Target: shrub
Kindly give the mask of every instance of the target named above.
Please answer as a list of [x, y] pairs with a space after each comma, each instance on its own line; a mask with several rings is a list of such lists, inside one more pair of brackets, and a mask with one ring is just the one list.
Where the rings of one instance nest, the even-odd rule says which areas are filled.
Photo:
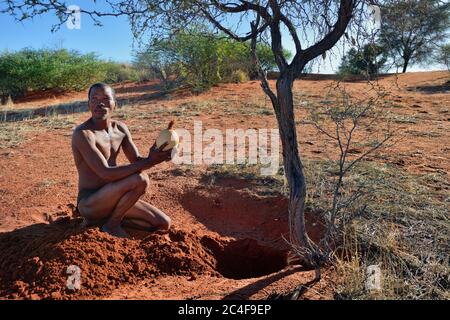
[[13, 98], [25, 95], [27, 92], [53, 89], [64, 91], [74, 90], [79, 91], [83, 90], [93, 83], [101, 81], [110, 83], [121, 82], [128, 80], [139, 80], [140, 74], [129, 65], [102, 61], [94, 53], [82, 54], [77, 51], [63, 49], [55, 50], [45, 49], [37, 50], [28, 48], [15, 52], [4, 52], [0, 54], [0, 95], [3, 101], [9, 96]]
[[109, 83], [119, 83], [127, 81], [140, 81], [140, 74], [138, 70], [127, 64], [122, 63], [110, 62], [112, 61], [104, 63], [104, 67], [106, 72], [105, 77], [103, 81]]
[[362, 49], [358, 49], [353, 48], [349, 50], [342, 60], [338, 73], [342, 75], [371, 75], [379, 73], [382, 69], [386, 63], [387, 59], [386, 54], [384, 50], [381, 46], [374, 44], [366, 44]]
[[242, 70], [233, 70], [228, 80], [228, 82], [238, 83], [242, 83], [250, 80], [249, 79], [248, 73]]
[[[172, 81], [181, 82], [190, 86], [194, 92], [201, 92], [220, 82], [242, 82], [257, 75], [256, 69], [252, 61], [250, 46], [249, 42], [243, 43], [231, 40], [221, 35], [213, 34], [203, 26], [189, 28], [176, 34], [170, 38], [155, 42], [144, 50], [135, 54], [135, 67], [148, 69], [164, 83]], [[259, 44], [256, 49], [263, 69], [267, 71], [275, 69], [276, 65], [270, 46]], [[290, 54], [286, 52], [288, 59]]]
[[447, 67], [447, 68], [450, 72], [450, 44], [446, 44], [446, 45], [441, 46], [438, 51], [437, 56], [438, 63], [439, 63]]

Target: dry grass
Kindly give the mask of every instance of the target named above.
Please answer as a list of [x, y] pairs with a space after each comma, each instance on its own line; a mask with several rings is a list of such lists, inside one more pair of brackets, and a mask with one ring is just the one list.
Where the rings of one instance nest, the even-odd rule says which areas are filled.
[[417, 122], [418, 122], [416, 117], [408, 115], [404, 115], [394, 114], [391, 113], [389, 116], [389, 120], [390, 120], [396, 123], [403, 124], [417, 124]]
[[441, 137], [442, 135], [441, 133], [437, 132], [429, 131], [431, 132], [426, 132], [414, 130], [408, 130], [404, 132], [415, 137], [435, 138]]
[[[362, 162], [345, 179], [342, 194], [344, 198], [352, 195], [361, 187], [365, 196], [349, 207], [343, 214], [355, 217], [342, 231], [342, 241], [336, 251], [337, 282], [335, 289], [337, 299], [450, 299], [450, 270], [449, 265], [450, 239], [450, 218], [448, 214], [450, 199], [449, 192], [450, 186], [446, 174], [432, 174], [414, 175], [403, 172], [396, 167], [368, 162]], [[326, 161], [305, 161], [305, 169], [308, 185], [307, 206], [318, 212], [326, 212], [329, 208], [337, 169], [334, 163]], [[380, 291], [371, 292], [366, 289], [366, 270], [369, 265], [377, 265], [381, 268], [382, 282]]]
[[[445, 174], [410, 175], [395, 167], [368, 162], [363, 162], [346, 177], [342, 197], [348, 197], [361, 187], [365, 195], [347, 210], [354, 218], [342, 231], [342, 237], [336, 250], [335, 268], [337, 281], [334, 285], [336, 299], [449, 299], [449, 280], [450, 224], [448, 213], [450, 198], [448, 194], [450, 187]], [[281, 167], [277, 175], [268, 177], [259, 175], [259, 165], [226, 165], [222, 166], [211, 166], [203, 173], [202, 178], [206, 184], [218, 184], [222, 178], [242, 179], [248, 182], [248, 191], [262, 196], [287, 195], [288, 191]], [[333, 187], [337, 169], [335, 163], [328, 161], [303, 161], [308, 186], [307, 209], [316, 212], [327, 212], [331, 203]], [[381, 270], [381, 290], [369, 291], [366, 287], [366, 270], [369, 265], [378, 265]]]
[[75, 116], [71, 115], [65, 115], [67, 116], [59, 115], [50, 115], [52, 116], [48, 116], [34, 119], [29, 121], [30, 125], [41, 127], [52, 130], [64, 129], [73, 128], [76, 124], [76, 120]]
[[[37, 116], [30, 110], [22, 110], [15, 114], [17, 118], [12, 118], [6, 113], [3, 114], [0, 123], [0, 148], [13, 148], [18, 146], [26, 139], [28, 134], [33, 132], [45, 130], [56, 130], [73, 128], [76, 123], [76, 117], [74, 113], [62, 114], [56, 108], [49, 108], [44, 116]], [[77, 108], [78, 104], [71, 106], [68, 103], [63, 105], [57, 105], [68, 109]]]
[[263, 176], [260, 174], [261, 170], [261, 164], [244, 164], [240, 165], [236, 164], [228, 165], [213, 165], [208, 167], [206, 171], [202, 173], [202, 181], [207, 185], [211, 186], [217, 184], [223, 179], [233, 179], [244, 182], [248, 186], [243, 189], [248, 193], [260, 196], [287, 196], [288, 194], [287, 184], [281, 167], [276, 175], [268, 176]]
[[43, 179], [42, 181], [36, 184], [34, 188], [35, 188], [36, 192], [40, 193], [43, 192], [44, 192], [56, 184], [57, 184], [57, 181], [50, 179]]
[[28, 134], [38, 131], [47, 130], [69, 129], [74, 127], [76, 122], [74, 116], [71, 115], [67, 116], [57, 115], [53, 116], [36, 118], [31, 120], [24, 120], [16, 122], [0, 122], [0, 148], [13, 148], [22, 144], [27, 138]]
[[[336, 298], [353, 299], [381, 298], [392, 299], [449, 299], [449, 249], [450, 223], [448, 215], [448, 207], [450, 200], [448, 196], [449, 185], [445, 175], [410, 175], [392, 167], [370, 163], [365, 163], [351, 174], [347, 182], [349, 188], [356, 184], [364, 186], [367, 195], [361, 204], [366, 206], [365, 211], [344, 230], [344, 241], [340, 247], [337, 261], [338, 281], [336, 291]], [[365, 277], [361, 277], [368, 265], [379, 265], [382, 272], [382, 289], [374, 294], [365, 289]]]
[[250, 116], [254, 115], [261, 116], [273, 116], [274, 114], [270, 103], [262, 97], [253, 97], [246, 101], [220, 98], [212, 99], [208, 100], [193, 98], [188, 101], [172, 106], [167, 105], [151, 107], [143, 105], [123, 105], [115, 111], [115, 118], [124, 120], [129, 119], [152, 119], [157, 122], [161, 118], [169, 116], [174, 117], [183, 117], [186, 121], [202, 115], [210, 115], [219, 112], [224, 115], [229, 116], [235, 115], [240, 116]]
[[156, 107], [152, 106], [138, 105], [131, 104], [122, 106], [115, 111], [114, 118], [123, 120], [130, 119], [154, 119], [163, 118], [169, 116], [182, 116], [188, 119], [194, 116], [198, 116], [202, 114], [210, 114], [213, 109], [213, 105], [211, 101], [191, 101], [189, 102], [185, 102], [175, 106], [158, 106]]
[[0, 122], [0, 149], [9, 148], [13, 148], [19, 146], [26, 138], [26, 134], [36, 129], [28, 124], [24, 125], [23, 123], [14, 123], [16, 122], [10, 123]]

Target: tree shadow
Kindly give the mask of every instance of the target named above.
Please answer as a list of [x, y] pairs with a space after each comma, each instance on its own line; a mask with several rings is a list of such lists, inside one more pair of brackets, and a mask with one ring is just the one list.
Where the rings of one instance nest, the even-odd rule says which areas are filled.
[[43, 107], [31, 108], [16, 110], [7, 110], [0, 113], [0, 119], [5, 122], [15, 122], [34, 119], [40, 117], [46, 117], [58, 115], [67, 115], [85, 112], [88, 110], [87, 101], [75, 101], [75, 102], [53, 105]]
[[411, 87], [406, 90], [410, 91], [419, 91], [423, 93], [430, 94], [434, 94], [449, 93], [450, 91], [450, 81], [440, 85], [433, 85], [425, 86]]
[[128, 87], [124, 86], [116, 88], [115, 89], [116, 94], [120, 94], [139, 93], [145, 93], [159, 91], [163, 91], [164, 88], [163, 88], [162, 84], [158, 82], [154, 82], [150, 83], [148, 82], [144, 82], [146, 83], [139, 83], [135, 84], [132, 86]]
[[246, 300], [256, 293], [262, 290], [271, 284], [277, 281], [282, 279], [287, 276], [303, 271], [308, 271], [304, 267], [300, 266], [295, 266], [297, 267], [287, 269], [283, 271], [262, 279], [260, 279], [244, 287], [238, 289], [226, 295], [222, 300]]
[[[75, 101], [75, 102], [32, 108], [17, 110], [6, 110], [0, 113], [0, 120], [4, 122], [16, 122], [33, 119], [41, 117], [46, 117], [60, 115], [68, 115], [86, 112], [88, 111], [88, 106], [87, 101]], [[159, 91], [151, 93], [134, 96], [126, 96], [117, 99], [118, 106], [129, 105], [129, 104], [138, 105], [145, 104], [153, 100], [157, 100], [162, 98], [170, 92]]]
[[383, 79], [392, 76], [392, 74], [378, 74], [370, 75], [369, 79], [366, 75], [349, 75], [327, 74], [302, 74], [296, 79], [300, 80], [319, 81], [339, 81], [353, 83], [366, 83], [369, 81], [375, 81]]

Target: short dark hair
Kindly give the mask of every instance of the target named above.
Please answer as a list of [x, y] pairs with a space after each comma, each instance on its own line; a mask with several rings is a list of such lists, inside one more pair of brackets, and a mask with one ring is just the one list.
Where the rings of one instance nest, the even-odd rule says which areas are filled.
[[104, 83], [96, 83], [90, 86], [88, 93], [88, 100], [90, 100], [91, 94], [94, 90], [99, 89], [110, 89], [112, 96], [115, 102], [116, 100], [116, 98], [114, 89], [109, 85]]

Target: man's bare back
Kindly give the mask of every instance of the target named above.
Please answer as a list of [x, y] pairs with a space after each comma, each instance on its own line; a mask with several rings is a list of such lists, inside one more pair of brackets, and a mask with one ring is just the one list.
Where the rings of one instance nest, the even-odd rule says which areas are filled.
[[[103, 84], [95, 84], [89, 91], [89, 107], [92, 117], [75, 129], [72, 138], [72, 150], [79, 177], [79, 192], [77, 200], [77, 206], [80, 213], [88, 223], [101, 223], [104, 231], [119, 237], [128, 236], [122, 227], [124, 224], [149, 230], [166, 229], [170, 228], [170, 218], [158, 209], [139, 199], [144, 194], [149, 183], [149, 177], [143, 171], [161, 162], [170, 160], [170, 151], [161, 151], [154, 146], [147, 157], [141, 157], [125, 124], [111, 119], [111, 116], [116, 104], [113, 89]], [[121, 149], [131, 164], [117, 166], [117, 157]]]

